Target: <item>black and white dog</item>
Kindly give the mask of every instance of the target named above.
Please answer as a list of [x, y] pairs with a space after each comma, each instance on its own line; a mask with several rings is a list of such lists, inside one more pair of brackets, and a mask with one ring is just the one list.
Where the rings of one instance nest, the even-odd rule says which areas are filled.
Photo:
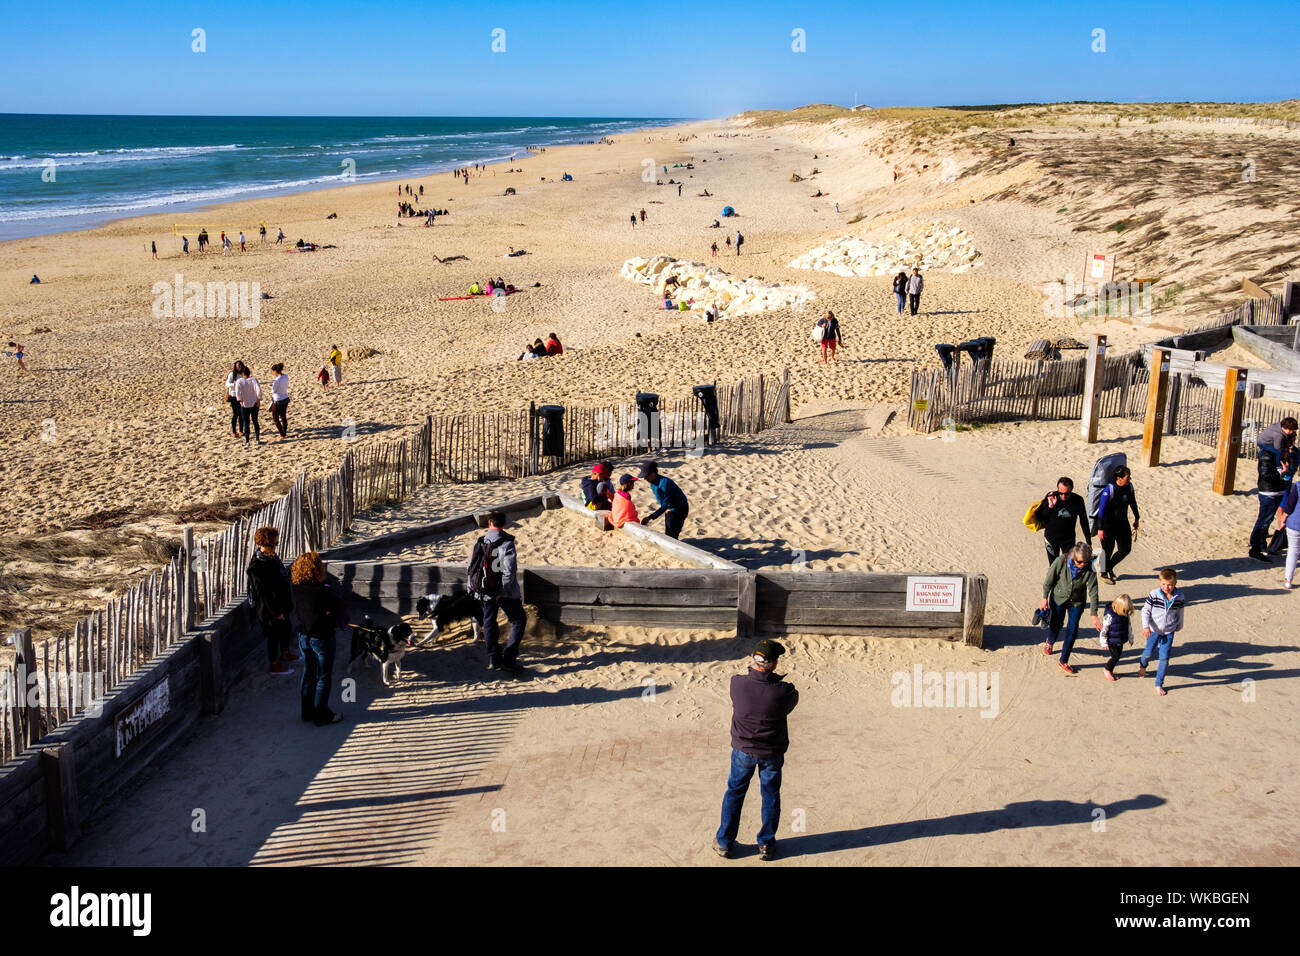
[[383, 683], [390, 687], [400, 676], [401, 662], [410, 642], [412, 630], [409, 624], [400, 622], [387, 628], [375, 628], [371, 617], [366, 615], [361, 625], [352, 625], [352, 642], [348, 672], [352, 672], [358, 664], [369, 658], [380, 664]]
[[483, 604], [466, 590], [458, 590], [451, 594], [430, 593], [419, 598], [416, 605], [417, 613], [420, 620], [432, 618], [431, 633], [411, 646], [421, 647], [434, 640], [448, 625], [458, 621], [467, 620], [471, 622], [474, 640], [479, 641], [481, 634], [481, 616], [483, 612]]

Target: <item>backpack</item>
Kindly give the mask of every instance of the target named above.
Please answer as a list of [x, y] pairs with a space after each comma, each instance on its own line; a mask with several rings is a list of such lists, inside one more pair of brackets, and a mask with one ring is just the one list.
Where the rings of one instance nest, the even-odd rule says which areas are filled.
[[1094, 465], [1090, 478], [1087, 493], [1087, 514], [1090, 522], [1094, 522], [1098, 515], [1101, 492], [1114, 481], [1114, 473], [1117, 468], [1127, 464], [1126, 454], [1122, 452], [1116, 452], [1098, 459]]
[[487, 543], [485, 537], [480, 537], [472, 548], [468, 571], [468, 589], [472, 595], [481, 598], [498, 597], [501, 591], [502, 577], [499, 565], [495, 558], [499, 545], [509, 539], [504, 537], [494, 544]]
[[1030, 530], [1036, 532], [1042, 530], [1044, 526], [1036, 515], [1041, 503], [1040, 501], [1035, 501], [1029, 507], [1023, 518], [1023, 524]]

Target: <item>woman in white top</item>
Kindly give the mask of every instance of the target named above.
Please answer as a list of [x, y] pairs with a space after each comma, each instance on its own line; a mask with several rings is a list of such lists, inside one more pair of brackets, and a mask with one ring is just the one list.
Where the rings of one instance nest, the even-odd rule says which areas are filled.
[[248, 369], [242, 361], [236, 361], [225, 383], [227, 394], [227, 400], [231, 410], [231, 420], [230, 424], [232, 437], [239, 438], [240, 414], [240, 403], [236, 395], [236, 383]]
[[287, 417], [286, 410], [289, 402], [288, 387], [288, 377], [284, 370], [284, 363], [276, 363], [271, 368], [275, 375], [271, 388], [273, 422], [279, 433], [279, 440], [283, 441], [287, 436]]

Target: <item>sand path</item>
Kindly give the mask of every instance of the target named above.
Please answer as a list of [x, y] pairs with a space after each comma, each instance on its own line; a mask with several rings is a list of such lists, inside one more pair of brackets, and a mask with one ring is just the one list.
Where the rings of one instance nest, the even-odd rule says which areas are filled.
[[[950, 443], [901, 433], [881, 406], [812, 406], [793, 424], [699, 458], [665, 459], [665, 467], [692, 496], [693, 516], [684, 536], [750, 566], [918, 570], [980, 569], [990, 578], [985, 648], [903, 639], [789, 638], [785, 670], [801, 692], [786, 767], [780, 840], [789, 864], [1296, 864], [1296, 751], [1285, 746], [1300, 715], [1294, 690], [1300, 659], [1275, 571], [1233, 557], [1255, 511], [1252, 496], [1213, 497], [1208, 450], [1174, 439], [1166, 445], [1167, 467], [1134, 472], [1147, 526], [1116, 589], [1103, 585], [1102, 596], [1146, 593], [1159, 566], [1175, 560], [1190, 604], [1163, 700], [1135, 676], [1134, 650], [1125, 656], [1116, 685], [1102, 679], [1102, 653], [1084, 630], [1069, 678], [1040, 653], [1041, 632], [1026, 626], [1046, 567], [1038, 537], [1018, 527], [1026, 502], [1064, 471], [1082, 479], [1096, 455], [1119, 448], [1137, 459], [1137, 428], [1128, 422], [1104, 421], [1100, 445], [1084, 446], [1071, 423], [1035, 423], [958, 433]], [[477, 652], [463, 636], [411, 656], [412, 676], [391, 693], [366, 671], [344, 724], [320, 731], [297, 722], [296, 684], [257, 674], [236, 691], [224, 716], [208, 720], [72, 852], [48, 860], [84, 864], [724, 864], [709, 851], [727, 768], [728, 678], [742, 669], [746, 645], [723, 633], [626, 629], [591, 632], [534, 627], [525, 646], [539, 677], [526, 684], [487, 682]], [[997, 681], [996, 709], [893, 707], [890, 676], [921, 671], [976, 671], [987, 688]], [[753, 862], [759, 800], [752, 790], [741, 828], [742, 856]], [[578, 521], [554, 524], [552, 547], [594, 532]], [[206, 810], [206, 833], [191, 831], [194, 809]]]

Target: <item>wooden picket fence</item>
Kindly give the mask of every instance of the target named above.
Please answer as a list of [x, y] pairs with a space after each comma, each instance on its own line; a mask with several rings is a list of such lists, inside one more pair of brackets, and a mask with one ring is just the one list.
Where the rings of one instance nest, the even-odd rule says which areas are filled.
[[[999, 360], [962, 363], [953, 369], [915, 369], [911, 374], [908, 420], [912, 430], [927, 432], [975, 422], [1081, 419], [1087, 358], [1081, 357], [1057, 361], [1023, 361]], [[1099, 415], [1103, 417], [1141, 417], [1145, 407], [1146, 371], [1141, 349], [1118, 356], [1107, 356], [1103, 365]], [[1234, 325], [1285, 325], [1287, 318], [1281, 295], [1254, 298], [1204, 324], [1167, 341], [1182, 348], [1188, 340], [1222, 338]], [[1199, 408], [1211, 398], [1198, 393], [1204, 390], [1191, 380], [1179, 390], [1188, 396], [1188, 405], [1176, 404], [1189, 437], [1203, 432]], [[1269, 411], [1262, 404], [1258, 414], [1267, 415]], [[1217, 429], [1211, 443], [1217, 442]]]
[[180, 548], [170, 561], [65, 632], [34, 646], [29, 628], [14, 632], [16, 666], [0, 668], [0, 764], [74, 717], [174, 644], [184, 641], [197, 623], [217, 616], [246, 593], [246, 569], [255, 551], [255, 529], [270, 524], [279, 530], [279, 555], [288, 564], [301, 554], [333, 545], [351, 526], [355, 515], [374, 506], [399, 503], [423, 484], [515, 478], [552, 471], [579, 461], [664, 449], [698, 447], [713, 440], [752, 434], [790, 419], [790, 379], [788, 369], [777, 383], [762, 375], [718, 388], [720, 418], [718, 433], [710, 437], [698, 401], [692, 397], [661, 405], [658, 420], [640, 424], [634, 408], [566, 409], [564, 454], [542, 455], [540, 415], [537, 410], [426, 417], [423, 426], [400, 439], [366, 445], [350, 450], [334, 473], [312, 479], [301, 474], [284, 496], [233, 523], [224, 531], [195, 542], [192, 529], [184, 528]]

